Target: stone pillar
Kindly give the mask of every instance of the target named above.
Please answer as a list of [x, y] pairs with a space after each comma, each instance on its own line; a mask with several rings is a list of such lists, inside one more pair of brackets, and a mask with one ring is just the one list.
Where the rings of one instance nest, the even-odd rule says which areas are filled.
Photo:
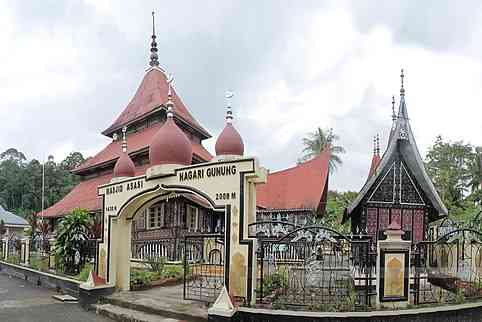
[[22, 242], [21, 246], [22, 244], [21, 252], [23, 261], [21, 261], [21, 263], [27, 266], [29, 265], [30, 259], [29, 260], [30, 252], [30, 238], [26, 237], [21, 240]]
[[410, 250], [411, 242], [402, 240], [401, 236], [404, 234], [398, 223], [391, 223], [385, 233], [387, 240], [378, 240], [377, 251], [377, 307], [405, 307], [409, 304], [410, 272]]
[[49, 265], [48, 269], [55, 269], [55, 246], [56, 248], [55, 243], [56, 242], [55, 238], [50, 238], [49, 241], [48, 239], [50, 248], [49, 255]]
[[234, 204], [227, 210], [226, 217], [225, 239], [229, 242], [229, 256], [226, 256], [227, 262], [227, 267], [225, 267], [225, 285], [230, 295], [238, 298], [242, 298], [250, 304], [255, 304], [255, 297], [254, 292], [256, 285], [256, 255], [255, 251], [256, 243], [256, 238], [248, 238], [248, 226], [255, 217], [256, 208], [254, 203], [256, 199], [255, 194], [256, 192], [254, 183], [245, 178], [244, 190], [244, 195], [240, 195], [240, 204]]
[[0, 257], [0, 259], [4, 260], [6, 261], [8, 257], [8, 241], [7, 237], [5, 237], [1, 240], [3, 248], [2, 246], [2, 248], [3, 252]]

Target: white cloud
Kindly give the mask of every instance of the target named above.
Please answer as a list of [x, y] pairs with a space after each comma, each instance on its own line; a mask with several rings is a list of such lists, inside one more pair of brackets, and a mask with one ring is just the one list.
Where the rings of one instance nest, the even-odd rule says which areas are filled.
[[[81, 2], [58, 3], [54, 8], [39, 6], [39, 11], [13, 9], [16, 2], [0, 2], [0, 86], [2, 129], [0, 148], [17, 147], [31, 157], [41, 158], [46, 154], [53, 154], [58, 161], [73, 149], [92, 155], [109, 141], [99, 134], [124, 108], [140, 82], [148, 54], [151, 7], [156, 10], [161, 64], [175, 73], [177, 87], [185, 102], [203, 125], [217, 136], [222, 126], [222, 92], [228, 87], [235, 90], [235, 122], [244, 138], [248, 153], [257, 155], [267, 168], [280, 169], [293, 165], [302, 152], [301, 138], [316, 127], [333, 128], [341, 137], [340, 143], [346, 148], [343, 167], [330, 179], [332, 188], [356, 190], [360, 188], [368, 171], [371, 155], [371, 137], [380, 131], [385, 141], [390, 126], [391, 94], [398, 96], [400, 67], [405, 67], [408, 109], [421, 152], [425, 152], [438, 133], [451, 140], [462, 139], [482, 146], [482, 109], [478, 107], [482, 99], [482, 46], [479, 41], [482, 28], [482, 10], [458, 7], [456, 19], [448, 21], [451, 12], [448, 4], [433, 8], [423, 8], [418, 1], [396, 3], [332, 1], [278, 6], [277, 2], [250, 3], [231, 1], [178, 2], [160, 5], [157, 1], [139, 3], [104, 0], [85, 0]], [[205, 143], [211, 152], [214, 148], [214, 138]], [[424, 23], [428, 16], [434, 18], [430, 24]], [[439, 13], [436, 18], [431, 15], [432, 9]], [[468, 11], [473, 16], [462, 21]], [[27, 11], [32, 17], [20, 16]]]

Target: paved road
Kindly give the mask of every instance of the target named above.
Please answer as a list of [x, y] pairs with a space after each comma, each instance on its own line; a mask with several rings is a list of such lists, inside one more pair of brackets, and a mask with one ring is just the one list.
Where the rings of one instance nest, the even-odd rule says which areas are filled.
[[88, 322], [92, 321], [101, 322], [111, 322], [111, 320], [98, 316], [94, 313], [84, 311], [78, 304], [72, 303], [63, 303], [53, 299], [52, 296], [56, 292], [43, 288], [37, 287], [28, 282], [0, 273], [0, 321], [11, 322], [31, 322], [35, 321], [44, 322]]

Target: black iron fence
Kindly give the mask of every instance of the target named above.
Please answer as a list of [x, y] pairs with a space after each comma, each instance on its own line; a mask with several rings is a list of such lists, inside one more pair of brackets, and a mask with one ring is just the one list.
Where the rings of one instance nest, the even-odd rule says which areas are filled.
[[206, 302], [214, 302], [224, 286], [224, 235], [220, 234], [204, 234], [206, 235], [189, 236], [185, 236], [184, 243], [185, 247], [184, 266], [184, 299], [195, 300]]
[[449, 232], [435, 241], [424, 241], [415, 245], [412, 260], [412, 296], [414, 304], [449, 303], [460, 303], [468, 299], [482, 298], [482, 234], [476, 230], [468, 229], [457, 229]]
[[343, 235], [329, 228], [320, 226], [310, 226], [296, 229], [276, 240], [268, 239], [258, 239], [258, 245], [257, 298], [258, 304], [269, 305], [274, 308], [298, 308], [318, 310], [354, 310], [368, 307], [375, 303], [372, 297], [376, 295], [375, 286], [375, 268], [376, 256], [373, 252], [373, 246], [370, 238], [361, 236], [351, 237]]
[[75, 246], [75, 250], [69, 258], [65, 258], [61, 261], [57, 258], [55, 248], [56, 246], [54, 241], [40, 238], [35, 238], [30, 242], [29, 257], [29, 266], [40, 271], [48, 271], [70, 275], [77, 275], [84, 269], [95, 269], [97, 258], [98, 244], [98, 240], [93, 239], [79, 241]]

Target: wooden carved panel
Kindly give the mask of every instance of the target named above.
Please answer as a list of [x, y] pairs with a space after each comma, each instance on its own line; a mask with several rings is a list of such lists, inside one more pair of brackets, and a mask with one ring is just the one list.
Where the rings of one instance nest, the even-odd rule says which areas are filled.
[[413, 216], [413, 239], [416, 243], [423, 240], [424, 233], [423, 235], [424, 229], [424, 211], [420, 209], [418, 209], [414, 211]]
[[391, 212], [391, 223], [395, 223], [399, 226], [401, 227], [401, 209], [392, 209]]
[[385, 208], [381, 208], [380, 210], [379, 208], [379, 231], [385, 231], [389, 224], [389, 209]]
[[387, 172], [384, 176], [379, 184], [377, 185], [369, 199], [368, 202], [379, 203], [393, 203], [394, 201], [395, 170], [394, 163], [391, 168]]
[[402, 216], [402, 230], [405, 231], [412, 231], [412, 212], [414, 212], [410, 209], [403, 209]]
[[375, 208], [368, 208], [367, 211], [367, 232], [368, 234], [373, 236], [376, 235], [377, 229], [377, 209]]
[[400, 169], [400, 203], [406, 204], [419, 205], [424, 205], [422, 197], [410, 176], [402, 162]]

